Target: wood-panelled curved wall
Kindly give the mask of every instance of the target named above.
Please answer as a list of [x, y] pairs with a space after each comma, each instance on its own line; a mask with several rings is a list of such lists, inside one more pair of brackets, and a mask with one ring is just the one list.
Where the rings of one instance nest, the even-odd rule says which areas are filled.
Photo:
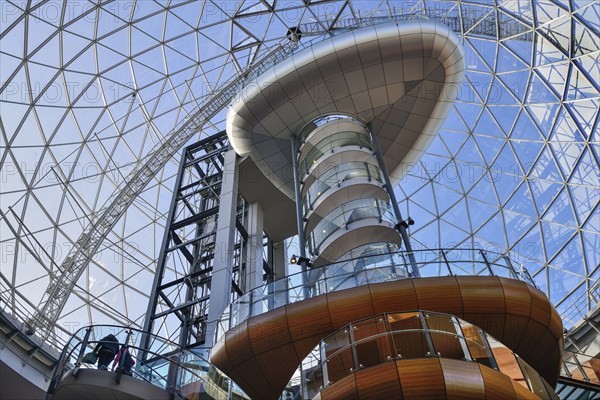
[[518, 354], [542, 375], [548, 383], [554, 386], [558, 379], [562, 354], [563, 327], [559, 315], [542, 292], [521, 281], [498, 277], [463, 276], [407, 279], [363, 286], [339, 291], [291, 304], [251, 318], [227, 332], [212, 349], [211, 362], [234, 380], [253, 399], [273, 399], [277, 398], [301, 362], [320, 340], [348, 323], [386, 312], [424, 310], [452, 314], [478, 326]]
[[324, 389], [314, 400], [339, 400], [343, 399], [362, 400], [416, 399], [473, 400], [498, 400], [541, 399], [522, 385], [499, 372], [480, 364], [457, 360], [438, 358], [425, 358], [409, 360], [398, 360], [359, 370]]

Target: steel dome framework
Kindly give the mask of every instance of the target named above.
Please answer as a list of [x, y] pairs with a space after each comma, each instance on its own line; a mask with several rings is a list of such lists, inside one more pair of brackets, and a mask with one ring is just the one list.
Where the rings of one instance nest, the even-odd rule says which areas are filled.
[[[466, 76], [453, 109], [426, 155], [408, 171], [396, 190], [402, 212], [416, 221], [410, 232], [414, 247], [470, 246], [508, 253], [524, 265], [563, 315], [567, 328], [596, 306], [599, 297], [600, 255], [599, 109], [600, 105], [600, 5], [594, 1], [387, 1], [187, 1], [175, 2], [133, 1], [2, 1], [0, 44], [0, 145], [1, 183], [0, 212], [1, 280], [0, 296], [2, 308], [23, 321], [38, 317], [54, 299], [56, 315], [39, 323], [56, 328], [59, 338], [90, 322], [142, 325], [179, 157], [156, 157], [166, 147], [173, 154], [182, 146], [224, 129], [225, 103], [203, 108], [229, 82], [233, 82], [285, 41], [290, 27], [300, 27], [302, 41], [329, 34], [359, 20], [413, 14], [446, 22], [461, 35], [466, 55]], [[173, 138], [185, 127], [192, 127], [177, 142]], [[189, 123], [200, 115], [206, 118], [198, 124]]]

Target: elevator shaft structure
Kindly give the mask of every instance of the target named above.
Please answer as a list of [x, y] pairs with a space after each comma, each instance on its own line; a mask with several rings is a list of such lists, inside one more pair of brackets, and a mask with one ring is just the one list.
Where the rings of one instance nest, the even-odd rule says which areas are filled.
[[[151, 334], [168, 334], [169, 338], [184, 348], [204, 344], [207, 325], [208, 312], [215, 255], [220, 251], [216, 238], [221, 192], [225, 167], [225, 155], [229, 148], [227, 136], [222, 132], [185, 148], [180, 163], [158, 262], [143, 330]], [[237, 223], [233, 272], [231, 279], [231, 300], [242, 294], [239, 284], [239, 269], [243, 262], [241, 249], [247, 236], [242, 224]], [[240, 220], [240, 215], [236, 215], [236, 222]], [[151, 343], [146, 343], [148, 349]]]

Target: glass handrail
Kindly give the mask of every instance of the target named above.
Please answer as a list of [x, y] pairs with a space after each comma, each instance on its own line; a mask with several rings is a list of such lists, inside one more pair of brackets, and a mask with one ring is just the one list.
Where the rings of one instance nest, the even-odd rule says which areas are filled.
[[375, 165], [365, 162], [359, 162], [353, 161], [333, 166], [312, 182], [304, 197], [302, 203], [305, 217], [318, 199], [328, 191], [331, 187], [339, 187], [343, 182], [361, 178], [375, 181], [382, 185], [382, 180], [380, 175], [379, 168]]
[[[217, 324], [217, 339], [221, 337], [225, 332], [251, 317], [262, 314], [283, 306], [324, 294], [353, 287], [410, 278], [411, 264], [406, 251], [401, 251], [353, 258], [300, 272], [258, 287], [237, 298], [223, 312]], [[515, 268], [516, 263], [504, 254], [478, 249], [457, 249], [438, 249], [416, 250], [412, 252], [416, 261], [421, 277], [456, 276], [499, 276], [523, 281], [537, 288], [535, 283], [525, 268]]]
[[119, 384], [122, 374], [127, 374], [134, 378], [161, 388], [179, 398], [188, 397], [181, 393], [203, 390], [211, 398], [230, 399], [235, 393], [235, 398], [248, 398], [241, 389], [222, 372], [207, 361], [204, 349], [183, 349], [177, 344], [167, 339], [135, 329], [114, 325], [94, 325], [79, 329], [69, 340], [61, 353], [48, 390], [49, 395], [54, 393], [63, 378], [70, 373], [76, 376], [81, 369], [96, 369], [95, 365], [86, 362], [84, 355], [93, 351], [100, 342], [106, 343], [104, 338], [111, 333], [116, 339], [115, 345], [120, 349], [127, 349], [135, 363], [131, 368], [124, 368], [125, 357], [121, 357], [119, 364], [114, 366], [113, 371], [117, 372], [116, 379]]
[[318, 161], [324, 154], [337, 152], [346, 147], [355, 147], [364, 148], [373, 151], [372, 145], [369, 137], [364, 134], [360, 134], [356, 132], [348, 131], [340, 131], [326, 137], [309, 150], [305, 157], [300, 157], [298, 170], [305, 176], [310, 174], [313, 166], [319, 165]]
[[[438, 357], [478, 363], [507, 375], [532, 392], [545, 399], [553, 399], [557, 398], [552, 389], [538, 373], [515, 353], [479, 328], [452, 315], [419, 310], [410, 312], [394, 313], [385, 313], [348, 324], [325, 338], [312, 350], [294, 375], [301, 376], [306, 384], [298, 389], [303, 392], [303, 398], [312, 398], [325, 388], [362, 369], [392, 361], [399, 360]], [[501, 356], [501, 362], [496, 361]]]
[[378, 199], [358, 199], [342, 204], [333, 210], [318, 222], [314, 228], [308, 233], [307, 240], [308, 249], [311, 254], [316, 254], [320, 253], [322, 245], [328, 238], [341, 229], [345, 230], [351, 224], [365, 219], [376, 218], [380, 221], [386, 221], [393, 226], [395, 222], [395, 217], [391, 208], [386, 201]]

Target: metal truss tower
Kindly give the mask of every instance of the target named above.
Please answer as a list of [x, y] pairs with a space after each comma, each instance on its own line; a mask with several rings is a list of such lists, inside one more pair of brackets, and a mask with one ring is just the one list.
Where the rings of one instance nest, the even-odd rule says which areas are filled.
[[[184, 347], [191, 347], [204, 344], [212, 277], [215, 255], [222, 250], [216, 243], [217, 221], [225, 162], [225, 153], [230, 149], [225, 131], [205, 139], [184, 149], [176, 181], [151, 294], [144, 325], [144, 332], [161, 334]], [[233, 275], [231, 281], [231, 300], [242, 294], [240, 287], [239, 271], [244, 262], [243, 248], [248, 235], [241, 222], [245, 209], [243, 200], [238, 199], [238, 213], [236, 217]]]

